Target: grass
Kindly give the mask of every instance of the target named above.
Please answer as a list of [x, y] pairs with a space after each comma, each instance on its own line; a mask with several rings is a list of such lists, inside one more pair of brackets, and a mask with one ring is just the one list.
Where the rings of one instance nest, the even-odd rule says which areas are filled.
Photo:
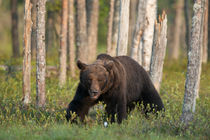
[[[92, 108], [85, 124], [68, 124], [65, 119], [65, 110], [68, 104], [73, 99], [78, 82], [78, 78], [74, 79], [69, 77], [65, 86], [61, 89], [58, 85], [58, 79], [56, 75], [52, 75], [46, 79], [46, 93], [47, 97], [45, 110], [40, 110], [35, 107], [36, 92], [35, 77], [35, 68], [32, 72], [31, 90], [32, 90], [31, 96], [32, 101], [30, 106], [26, 108], [23, 108], [21, 103], [22, 99], [22, 73], [19, 71], [14, 71], [9, 73], [0, 69], [0, 119], [0, 139], [56, 139], [83, 139], [87, 140], [98, 139], [121, 139], [149, 139], [159, 140], [166, 139], [210, 139], [210, 82], [210, 75], [209, 71], [210, 67], [210, 63], [203, 65], [202, 70], [199, 99], [197, 99], [195, 116], [193, 121], [186, 129], [179, 120], [181, 115], [184, 93], [185, 78], [186, 72], [186, 60], [174, 62], [170, 61], [165, 61], [164, 68], [163, 80], [160, 91], [160, 95], [163, 100], [166, 110], [165, 117], [156, 119], [151, 115], [149, 119], [145, 119], [138, 109], [135, 109], [121, 125], [115, 124], [110, 124], [105, 128], [103, 124], [104, 120], [104, 110], [96, 107]], [[21, 65], [21, 58], [17, 60], [5, 59], [1, 59], [0, 63], [8, 65]], [[52, 60], [50, 56], [48, 58], [48, 64], [56, 65], [57, 61], [55, 56]], [[99, 48], [99, 52], [104, 52], [103, 48]]]

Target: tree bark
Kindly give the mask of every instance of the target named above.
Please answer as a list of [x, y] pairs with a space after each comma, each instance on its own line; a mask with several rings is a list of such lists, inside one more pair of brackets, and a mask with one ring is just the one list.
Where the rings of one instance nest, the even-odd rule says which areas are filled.
[[128, 39], [129, 23], [129, 14], [130, 0], [120, 0], [120, 13], [119, 30], [117, 46], [117, 56], [126, 55], [127, 55], [127, 49]]
[[32, 27], [31, 42], [31, 54], [33, 59], [35, 59], [36, 55], [36, 18], [37, 14], [36, 16], [37, 12], [36, 10], [37, 0], [31, 0], [32, 6], [32, 11], [31, 12], [32, 24], [33, 22]]
[[186, 43], [187, 49], [188, 50], [190, 42], [190, 26], [189, 22], [190, 22], [189, 7], [189, 0], [185, 0], [184, 3], [184, 9], [185, 19], [186, 33], [185, 39]]
[[203, 46], [202, 57], [202, 61], [203, 63], [207, 63], [208, 59], [208, 10], [209, 10], [208, 8], [209, 4], [209, 0], [205, 0], [205, 3], [204, 8], [205, 6], [204, 13], [204, 20], [203, 27], [204, 25], [203, 32]]
[[70, 74], [73, 78], [74, 77], [76, 76], [75, 71], [75, 52], [76, 54], [75, 49], [75, 29], [74, 31], [75, 26], [74, 21], [75, 23], [74, 14], [74, 0], [68, 0], [68, 16], [69, 14], [68, 21], [68, 25], [69, 29], [68, 33], [68, 37], [69, 45], [68, 43], [69, 51], [69, 68]]
[[12, 49], [13, 57], [15, 58], [20, 56], [19, 45], [18, 29], [18, 14], [17, 9], [18, 3], [17, 5], [17, 0], [11, 0], [11, 17], [12, 27], [11, 31], [12, 35]]
[[143, 46], [142, 61], [142, 65], [146, 71], [149, 71], [150, 67], [151, 56], [152, 50], [153, 39], [154, 33], [154, 27], [156, 18], [157, 10], [157, 0], [148, 0], [147, 3], [146, 10], [146, 14], [147, 24], [146, 24], [143, 36], [142, 44]]
[[85, 0], [77, 0], [77, 7], [76, 5], [77, 13], [77, 17], [76, 15], [77, 21], [77, 25], [76, 23], [77, 31], [76, 39], [77, 51], [77, 58], [83, 62], [88, 62], [88, 54], [87, 37], [87, 32], [86, 11], [86, 4]]
[[87, 14], [88, 12], [87, 18], [88, 16], [87, 29], [87, 33], [88, 35], [87, 34], [88, 46], [88, 61], [89, 63], [93, 62], [96, 58], [97, 54], [97, 48], [98, 32], [98, 26], [99, 10], [99, 0], [88, 0], [87, 7], [88, 7], [88, 11]]
[[26, 106], [31, 102], [30, 96], [31, 90], [31, 83], [30, 85], [31, 79], [31, 29], [32, 25], [31, 16], [31, 10], [32, 6], [30, 2], [30, 0], [25, 0], [24, 24], [24, 28], [23, 45], [23, 56], [24, 54], [23, 63], [23, 105]]
[[112, 56], [116, 56], [116, 51], [118, 38], [119, 28], [119, 23], [120, 7], [120, 0], [115, 0], [114, 7], [114, 14], [113, 21], [112, 32], [111, 47], [108, 51], [107, 49], [107, 53]]
[[177, 60], [179, 57], [180, 41], [181, 32], [182, 20], [182, 14], [184, 13], [182, 13], [184, 5], [184, 0], [178, 0], [176, 3], [176, 9], [175, 24], [174, 34], [173, 41], [173, 45], [171, 49], [170, 54], [171, 59]]
[[137, 11], [139, 0], [130, 0], [130, 8], [129, 19], [130, 17], [129, 22], [129, 28], [128, 43], [128, 49], [129, 47], [128, 51], [130, 52], [128, 52], [130, 55], [132, 43], [133, 34], [135, 29], [137, 15]]
[[142, 37], [143, 32], [145, 24], [145, 22], [146, 18], [145, 20], [146, 7], [145, 9], [146, 5], [146, 1], [144, 0], [139, 0], [138, 6], [138, 10], [136, 22], [135, 29], [133, 33], [133, 37], [132, 41], [131, 52], [130, 56], [135, 60], [141, 65], [142, 63], [142, 57], [141, 52], [139, 55], [139, 49], [143, 50], [142, 49], [141, 47], [140, 49], [141, 44], [140, 46], [140, 41]]
[[36, 99], [37, 107], [41, 108], [45, 107], [46, 96], [45, 95], [45, 81], [46, 63], [46, 59], [45, 42], [45, 24], [46, 4], [46, 0], [38, 0], [37, 3], [37, 33], [36, 37], [37, 45], [36, 50], [37, 54], [36, 59], [37, 61], [36, 66], [37, 64], [36, 75]]
[[[210, 24], [208, 24], [208, 58], [210, 61]], [[210, 23], [210, 14], [208, 14], [208, 20]], [[208, 4], [209, 12], [210, 10], [210, 1]]]
[[60, 47], [60, 55], [59, 60], [60, 64], [59, 71], [59, 85], [62, 86], [65, 84], [66, 80], [66, 76], [67, 62], [67, 29], [68, 25], [67, 27], [68, 19], [68, 0], [62, 0], [62, 15], [61, 30]]
[[47, 11], [47, 16], [46, 23], [47, 21], [46, 26], [46, 55], [48, 55], [50, 49], [52, 49], [54, 41], [55, 41], [54, 36], [54, 30], [53, 32], [54, 28], [55, 27], [53, 27], [55, 23], [54, 22], [53, 17], [54, 19], [53, 14], [53, 12], [51, 11]]
[[110, 6], [109, 13], [108, 26], [107, 41], [107, 53], [111, 55], [112, 47], [112, 33], [113, 25], [114, 11], [114, 4], [115, 0], [110, 0]]
[[160, 89], [160, 87], [162, 79], [163, 66], [164, 62], [166, 49], [167, 41], [167, 16], [164, 11], [161, 18], [159, 18], [160, 22], [155, 24], [154, 40], [152, 49], [152, 53], [150, 69], [150, 73], [151, 79], [157, 90], [158, 92]]
[[198, 93], [199, 89], [198, 91], [200, 81], [201, 67], [201, 58], [202, 60], [201, 51], [201, 42], [200, 44], [201, 34], [203, 29], [201, 25], [202, 25], [202, 18], [203, 14], [202, 3], [203, 0], [195, 0], [193, 10], [194, 10], [193, 15], [192, 21], [191, 36], [190, 45], [188, 51], [188, 62], [186, 79], [185, 86], [185, 93], [184, 98], [183, 109], [181, 119], [183, 123], [188, 124], [193, 118], [193, 114], [195, 111], [196, 101], [196, 97]]

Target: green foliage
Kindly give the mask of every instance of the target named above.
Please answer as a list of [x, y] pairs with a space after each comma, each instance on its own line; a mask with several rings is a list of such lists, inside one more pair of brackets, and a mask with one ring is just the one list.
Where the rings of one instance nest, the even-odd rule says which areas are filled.
[[86, 119], [86, 123], [70, 124], [65, 121], [65, 110], [68, 104], [72, 99], [75, 93], [76, 88], [79, 81], [74, 79], [69, 78], [66, 85], [62, 88], [59, 88], [58, 84], [58, 80], [56, 76], [52, 76], [46, 79], [46, 94], [47, 94], [46, 109], [42, 110], [37, 109], [35, 105], [35, 71], [33, 71], [31, 84], [32, 86], [32, 103], [27, 107], [22, 107], [22, 76], [21, 72], [13, 72], [13, 74], [7, 74], [3, 71], [0, 71], [0, 76], [2, 81], [0, 85], [0, 139], [86, 139], [127, 139], [155, 139], [159, 140], [164, 139], [210, 139], [209, 129], [210, 131], [210, 97], [209, 99], [210, 91], [210, 76], [207, 70], [210, 68], [210, 64], [204, 65], [201, 80], [200, 98], [197, 101], [196, 110], [193, 122], [186, 128], [180, 121], [184, 92], [184, 88], [186, 68], [186, 61], [183, 62], [165, 62], [163, 81], [160, 94], [163, 100], [166, 110], [164, 114], [159, 114], [158, 118], [157, 118], [151, 114], [147, 120], [143, 115], [140, 107], [138, 107], [128, 115], [128, 119], [126, 120], [120, 125], [116, 123], [110, 124], [106, 127], [103, 126], [104, 121], [109, 121], [105, 113], [102, 103], [91, 109], [89, 115]]
[[100, 8], [99, 13], [99, 23], [98, 27], [99, 25], [98, 36], [98, 40], [99, 44], [106, 44], [107, 39], [106, 41], [107, 36], [108, 24], [107, 26], [108, 21], [109, 5], [109, 0], [99, 0], [99, 5], [100, 3], [99, 8], [100, 6], [99, 10]]
[[53, 12], [57, 12], [61, 11], [62, 5], [61, 1], [62, 2], [61, 0], [52, 0], [54, 1], [50, 1], [46, 3], [47, 11], [50, 12], [48, 11]]

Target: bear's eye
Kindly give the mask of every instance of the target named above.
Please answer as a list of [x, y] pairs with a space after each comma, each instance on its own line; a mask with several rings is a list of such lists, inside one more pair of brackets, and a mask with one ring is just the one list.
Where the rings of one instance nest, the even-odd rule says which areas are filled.
[[91, 79], [88, 79], [88, 83], [91, 83]]
[[103, 79], [98, 79], [99, 82], [103, 82], [105, 80]]

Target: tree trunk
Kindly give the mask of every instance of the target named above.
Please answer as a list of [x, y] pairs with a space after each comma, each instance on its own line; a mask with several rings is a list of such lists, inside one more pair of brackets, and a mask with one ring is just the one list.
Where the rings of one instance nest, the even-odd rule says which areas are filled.
[[74, 35], [75, 31], [74, 29], [75, 27], [74, 21], [75, 23], [74, 16], [74, 0], [68, 0], [68, 16], [69, 14], [68, 21], [68, 29], [69, 29], [68, 33], [68, 37], [69, 45], [68, 43], [69, 51], [69, 68], [70, 74], [73, 78], [74, 77], [76, 76], [75, 71], [75, 33]]
[[139, 51], [137, 50], [141, 49], [142, 51], [142, 48], [140, 48], [140, 40], [141, 40], [144, 28], [146, 18], [145, 20], [146, 7], [145, 9], [146, 5], [146, 1], [144, 0], [139, 0], [138, 6], [138, 10], [136, 22], [135, 29], [133, 35], [131, 50], [131, 52], [130, 56], [135, 60], [141, 65], [142, 59], [142, 55], [138, 53]]
[[152, 53], [150, 69], [150, 73], [151, 79], [157, 90], [158, 91], [159, 91], [162, 79], [163, 66], [164, 62], [165, 55], [167, 42], [167, 16], [164, 11], [161, 18], [159, 18], [160, 22], [159, 20], [160, 23], [156, 23], [155, 25], [154, 40], [153, 44]]
[[129, 47], [128, 52], [129, 50], [128, 54], [130, 54], [131, 50], [132, 42], [133, 35], [135, 28], [137, 15], [138, 1], [140, 0], [130, 0], [130, 8], [129, 19], [130, 17], [129, 22], [129, 28], [128, 43], [128, 49]]
[[46, 53], [47, 57], [50, 49], [51, 50], [53, 46], [54, 40], [55, 42], [54, 35], [54, 30], [53, 32], [54, 28], [55, 27], [53, 27], [55, 23], [54, 22], [53, 17], [53, 13], [52, 11], [48, 11], [47, 14], [47, 16], [46, 23], [47, 21], [46, 26]]
[[36, 37], [37, 45], [37, 51], [36, 49], [37, 54], [36, 59], [37, 59], [36, 80], [36, 97], [37, 107], [43, 108], [44, 106], [45, 108], [45, 102], [46, 98], [45, 93], [45, 81], [46, 63], [46, 59], [45, 42], [45, 24], [46, 4], [46, 0], [38, 0], [37, 3], [37, 33]]
[[119, 30], [117, 46], [117, 56], [126, 55], [127, 55], [127, 47], [128, 39], [129, 23], [129, 14], [130, 0], [120, 0], [120, 13]]
[[203, 63], [207, 63], [208, 59], [208, 10], [209, 0], [205, 0], [205, 4], [204, 8], [205, 6], [204, 13], [204, 21], [203, 26], [204, 24], [203, 33], [203, 46], [202, 57], [202, 61]]
[[66, 80], [66, 76], [67, 62], [67, 29], [68, 25], [67, 27], [68, 19], [68, 0], [62, 0], [62, 15], [61, 30], [60, 47], [60, 55], [59, 60], [60, 64], [59, 71], [59, 85], [62, 86], [65, 84]]
[[77, 58], [83, 62], [87, 62], [88, 60], [88, 54], [87, 37], [87, 32], [86, 11], [86, 4], [85, 0], [77, 0], [77, 17], [76, 15], [77, 21], [77, 25], [76, 23], [77, 31], [76, 43], [77, 47]]
[[107, 53], [112, 56], [116, 56], [116, 51], [118, 38], [119, 28], [119, 22], [120, 6], [120, 0], [115, 0], [114, 7], [114, 15], [113, 19], [112, 34], [111, 45], [111, 49], [107, 50]]
[[195, 0], [194, 5], [194, 11], [192, 21], [191, 36], [190, 45], [188, 51], [188, 62], [186, 79], [185, 88], [185, 93], [184, 98], [183, 109], [181, 119], [185, 124], [188, 124], [193, 118], [193, 113], [195, 112], [196, 98], [197, 95], [199, 90], [198, 91], [200, 81], [201, 67], [201, 58], [202, 60], [201, 51], [201, 43], [200, 39], [203, 28], [201, 25], [202, 25], [202, 18], [203, 14], [202, 3], [203, 0]]
[[37, 14], [36, 16], [37, 11], [36, 10], [37, 0], [31, 0], [32, 6], [32, 11], [31, 12], [32, 24], [33, 22], [32, 27], [31, 42], [31, 50], [32, 58], [35, 59], [36, 55], [36, 18]]
[[31, 87], [30, 81], [31, 83], [31, 29], [32, 25], [31, 16], [31, 10], [32, 6], [30, 2], [30, 0], [25, 0], [24, 24], [24, 28], [23, 45], [23, 56], [24, 54], [23, 63], [23, 104], [24, 106], [29, 104], [31, 100], [30, 99]]
[[151, 56], [152, 50], [153, 39], [154, 33], [154, 27], [156, 18], [157, 10], [157, 0], [149, 0], [147, 1], [146, 12], [146, 17], [147, 21], [144, 32], [143, 37], [142, 43], [143, 47], [142, 61], [142, 65], [146, 71], [149, 71], [150, 67]]
[[182, 20], [182, 16], [183, 12], [182, 14], [184, 4], [184, 0], [178, 0], [176, 3], [176, 9], [175, 24], [174, 34], [173, 41], [173, 45], [171, 49], [170, 54], [171, 59], [177, 60], [179, 57], [180, 42], [181, 32]]
[[[210, 24], [208, 24], [208, 59], [210, 59]], [[208, 20], [210, 23], [210, 14], [208, 14]], [[210, 2], [208, 3], [209, 7], [208, 6], [209, 10], [210, 12]]]
[[15, 57], [15, 58], [20, 56], [19, 48], [19, 44], [18, 29], [18, 14], [17, 9], [18, 3], [17, 5], [17, 0], [11, 0], [11, 17], [12, 27], [11, 31], [12, 37], [12, 45], [13, 57]]
[[111, 55], [112, 47], [112, 33], [113, 25], [114, 11], [114, 4], [115, 0], [110, 0], [110, 8], [109, 13], [108, 26], [107, 41], [107, 53]]
[[88, 17], [87, 27], [87, 31], [88, 37], [87, 35], [88, 45], [88, 61], [89, 63], [93, 62], [96, 58], [97, 54], [97, 48], [98, 32], [98, 26], [99, 10], [99, 0], [88, 0], [87, 6], [88, 8], [88, 12], [86, 13], [88, 13], [87, 17]]
[[189, 7], [189, 0], [185, 0], [184, 3], [184, 7], [185, 19], [186, 33], [185, 39], [187, 47], [187, 51], [188, 50], [190, 42], [190, 26], [189, 22], [190, 22]]

